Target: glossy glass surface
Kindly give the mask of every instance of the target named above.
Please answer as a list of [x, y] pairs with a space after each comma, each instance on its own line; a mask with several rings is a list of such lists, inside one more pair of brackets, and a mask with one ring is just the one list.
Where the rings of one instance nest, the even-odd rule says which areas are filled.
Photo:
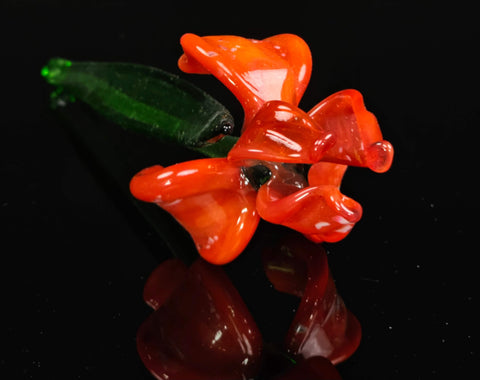
[[65, 99], [83, 101], [106, 118], [127, 129], [134, 130], [155, 138], [180, 144], [195, 149], [201, 147], [205, 154], [213, 156], [224, 154], [229, 150], [219, 152], [217, 147], [211, 151], [208, 145], [233, 132], [234, 121], [228, 110], [221, 104], [203, 91], [187, 81], [160, 69], [136, 64], [111, 62], [79, 62], [56, 58], [50, 60], [40, 72], [46, 81], [58, 88], [52, 95], [57, 98], [57, 104], [65, 104]]
[[[301, 38], [288, 34], [275, 36], [261, 41], [232, 36], [201, 37], [188, 33], [180, 40], [185, 53], [178, 61], [180, 69], [192, 73], [211, 73], [226, 85], [242, 104], [245, 114], [242, 135], [226, 157], [194, 160], [165, 167], [157, 165], [146, 168], [132, 178], [129, 189], [136, 199], [156, 204], [171, 214], [190, 234], [200, 255], [210, 263], [198, 258], [189, 269], [177, 260], [167, 260], [152, 273], [144, 288], [144, 299], [155, 311], [139, 329], [137, 343], [139, 353], [145, 365], [160, 380], [232, 380], [247, 379], [259, 373], [262, 342], [260, 333], [238, 293], [220, 268], [210, 265], [229, 263], [244, 250], [256, 230], [260, 217], [272, 223], [290, 227], [314, 242], [335, 242], [344, 238], [362, 216], [362, 207], [339, 190], [347, 165], [368, 167], [379, 173], [389, 169], [393, 156], [391, 144], [384, 141], [375, 116], [366, 110], [361, 94], [355, 90], [344, 90], [330, 96], [307, 113], [297, 107], [310, 78], [311, 58], [309, 48]], [[344, 361], [358, 348], [361, 335], [360, 325], [337, 292], [323, 248], [293, 234], [264, 251], [263, 258], [266, 275], [278, 290], [301, 296], [301, 301], [285, 339], [285, 350], [301, 362], [283, 375], [284, 380], [296, 376], [338, 376], [332, 365]], [[136, 93], [138, 81], [130, 79], [139, 73], [128, 65], [79, 64], [58, 60], [50, 63], [41, 73], [55, 86], [72, 82], [70, 91], [109, 116], [119, 115], [146, 125], [154, 125], [153, 132], [193, 148], [215, 143], [232, 130], [233, 123], [224, 121], [227, 113], [203, 105], [211, 100], [205, 95], [189, 105], [181, 101], [193, 92], [175, 93], [183, 84], [167, 76], [156, 78], [159, 88], [164, 85], [160, 107], [152, 108], [148, 103], [150, 88], [144, 86]], [[210, 117], [208, 123], [199, 119], [200, 128], [183, 131], [191, 120], [191, 113]], [[234, 143], [236, 139], [228, 139], [214, 152], [222, 152]], [[262, 181], [254, 180], [255, 167], [261, 167]], [[172, 127], [166, 130], [156, 127], [157, 120]], [[153, 70], [145, 84], [159, 73]], [[107, 100], [95, 103], [94, 96]]]
[[376, 117], [370, 112], [366, 110], [361, 93], [356, 90], [349, 89], [341, 91], [330, 96], [313, 108], [308, 114], [325, 134], [333, 134], [335, 143], [325, 153], [323, 160], [338, 163], [355, 166], [367, 167], [376, 172], [382, 173], [390, 168], [393, 158], [393, 147], [388, 141], [384, 141]]
[[362, 215], [362, 207], [358, 202], [342, 194], [338, 188], [347, 166], [321, 162], [312, 166], [308, 175], [308, 183], [303, 174], [297, 172], [295, 168], [278, 165], [271, 165], [272, 176], [270, 180], [259, 189], [256, 204], [258, 212], [262, 218], [272, 223], [284, 225], [302, 233], [310, 239], [317, 242], [335, 242], [344, 238], [351, 230], [355, 223], [359, 221]]
[[210, 36], [202, 37], [189, 33], [183, 35], [180, 41], [185, 53], [180, 58], [178, 63], [181, 70], [190, 73], [212, 74], [216, 77], [235, 95], [242, 105], [245, 113], [244, 125], [247, 125], [265, 103], [271, 100], [283, 100], [297, 106], [310, 80], [312, 61], [309, 47], [300, 37], [290, 34], [282, 34], [261, 40], [249, 39], [237, 36]]
[[[364, 337], [357, 353], [337, 367], [344, 379], [394, 380], [417, 379], [427, 380], [475, 378], [480, 360], [478, 325], [479, 291], [475, 247], [479, 210], [471, 200], [478, 160], [474, 127], [480, 124], [478, 108], [478, 53], [478, 11], [469, 3], [377, 1], [321, 2], [322, 13], [307, 2], [264, 7], [233, 3], [211, 8], [200, 2], [160, 2], [144, 7], [124, 2], [1, 1], [0, 9], [4, 39], [3, 115], [1, 144], [2, 194], [3, 267], [2, 374], [7, 379], [154, 379], [140, 362], [132, 337], [149, 310], [140, 300], [145, 279], [161, 259], [186, 252], [172, 245], [188, 238], [163, 210], [121, 192], [136, 171], [156, 163], [166, 166], [192, 158], [190, 153], [156, 142], [147, 149], [132, 138], [121, 139], [123, 130], [86, 110], [79, 101], [52, 112], [49, 108], [50, 86], [38, 75], [47, 58], [61, 55], [78, 59], [141, 62], [174, 72], [180, 49], [177, 37], [188, 31], [200, 33], [230, 33], [260, 39], [282, 31], [299, 32], [313, 51], [312, 80], [301, 104], [313, 106], [332, 89], [355, 88], [362, 92], [368, 109], [376, 114], [385, 139], [394, 145], [396, 158], [385, 177], [357, 169], [347, 171], [341, 191], [361, 203], [365, 211], [361, 220], [343, 242], [326, 245], [330, 267], [341, 295], [362, 323]], [[254, 289], [244, 301], [261, 306], [250, 311], [267, 321], [276, 302], [292, 319], [288, 299], [275, 299], [273, 288], [261, 293], [263, 273], [258, 269], [256, 244], [276, 240], [287, 231], [279, 226], [276, 236], [263, 235], [263, 227], [275, 227], [263, 222], [251, 245], [229, 266], [231, 278]], [[222, 97], [224, 90], [212, 77], [178, 73], [183, 78], [194, 82], [234, 111], [236, 99]], [[92, 145], [78, 144], [88, 130], [93, 141], [102, 135], [113, 149], [123, 144], [122, 153], [103, 165], [109, 151], [101, 149], [92, 157]], [[168, 222], [145, 223], [133, 202], [164, 217]], [[122, 170], [126, 173], [115, 186], [109, 181], [112, 173]], [[272, 332], [283, 326], [280, 315], [271, 319]], [[139, 159], [139, 151], [149, 151], [150, 159]]]
[[344, 90], [336, 93], [321, 102], [310, 111], [306, 113], [292, 105], [277, 101], [269, 102], [260, 110], [244, 132], [229, 154], [229, 159], [257, 159], [262, 158], [267, 161], [298, 163], [310, 164], [323, 161], [355, 166], [367, 167], [376, 172], [385, 172], [390, 168], [393, 158], [393, 147], [388, 141], [384, 141], [377, 121], [374, 115], [366, 110], [362, 96], [357, 90]]
[[230, 152], [228, 156], [230, 160], [261, 159], [268, 161], [291, 163], [314, 163], [321, 160], [326, 149], [333, 145], [335, 140], [333, 133], [324, 133], [308, 115], [297, 107], [283, 101], [270, 101], [262, 107], [244, 131], [239, 140]]
[[137, 198], [144, 201], [155, 203], [173, 215], [180, 224], [190, 233], [201, 256], [212, 263], [223, 264], [232, 260], [241, 253], [250, 240], [257, 226], [259, 218], [256, 208], [256, 191], [248, 182], [242, 172], [241, 168], [223, 158], [213, 158], [190, 161], [165, 168], [158, 165], [143, 170], [133, 177], [130, 184], [131, 193]]
[[229, 157], [233, 159], [261, 159], [281, 162], [314, 163], [321, 159], [342, 164], [367, 167], [377, 172], [385, 172], [390, 168], [393, 157], [393, 147], [389, 142], [384, 141], [375, 116], [366, 110], [361, 94], [355, 90], [344, 90], [330, 96], [308, 112], [309, 118], [297, 106], [309, 82], [312, 64], [310, 50], [303, 40], [297, 36], [289, 34], [277, 35], [261, 41], [234, 36], [214, 36], [200, 37], [190, 33], [182, 36], [181, 41], [184, 53], [179, 60], [179, 68], [188, 73], [211, 73], [226, 85], [242, 104], [245, 114], [243, 129], [245, 132]]
[[[184, 51], [178, 62], [180, 69], [189, 73], [213, 74], [232, 91], [244, 108], [245, 118], [242, 134], [225, 159], [195, 161], [164, 169], [158, 166], [147, 169], [135, 176], [131, 183], [132, 194], [139, 199], [157, 204], [172, 214], [190, 233], [200, 254], [211, 263], [224, 264], [237, 257], [251, 238], [258, 223], [258, 215], [269, 222], [290, 227], [316, 242], [337, 242], [345, 237], [362, 216], [361, 205], [340, 192], [341, 179], [348, 165], [363, 166], [378, 172], [389, 170], [393, 157], [393, 149], [390, 143], [384, 141], [375, 116], [366, 110], [361, 93], [355, 90], [344, 90], [330, 96], [307, 113], [297, 107], [309, 81], [311, 69], [310, 49], [300, 37], [288, 34], [275, 36], [261, 41], [234, 36], [212, 36], [202, 37], [186, 33], [180, 40]], [[262, 166], [271, 174], [259, 183], [244, 176], [251, 168]], [[307, 177], [289, 164], [313, 164]]]

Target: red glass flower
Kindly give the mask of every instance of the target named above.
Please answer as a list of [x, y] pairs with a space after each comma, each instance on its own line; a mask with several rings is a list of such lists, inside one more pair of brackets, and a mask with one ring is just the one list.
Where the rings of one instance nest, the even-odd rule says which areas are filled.
[[[355, 90], [344, 90], [330, 96], [307, 113], [297, 107], [307, 85], [312, 71], [310, 49], [300, 37], [289, 34], [282, 34], [259, 41], [235, 36], [212, 36], [202, 37], [186, 33], [180, 40], [185, 53], [179, 58], [179, 68], [188, 73], [211, 73], [229, 88], [242, 104], [245, 114], [242, 134], [226, 159], [209, 159], [180, 164], [168, 168], [154, 167], [141, 172], [132, 179], [131, 188], [133, 195], [142, 200], [154, 202], [171, 213], [190, 233], [201, 255], [210, 262], [220, 264], [233, 260], [247, 245], [256, 228], [259, 216], [270, 222], [285, 225], [302, 233], [315, 242], [333, 242], [343, 239], [362, 215], [361, 205], [340, 192], [341, 181], [348, 165], [367, 167], [377, 172], [387, 171], [392, 163], [393, 149], [389, 142], [384, 141], [375, 116], [366, 110], [361, 94]], [[244, 169], [260, 164], [270, 171], [271, 178], [260, 187], [257, 194]], [[307, 175], [296, 171], [296, 164], [311, 165]]]

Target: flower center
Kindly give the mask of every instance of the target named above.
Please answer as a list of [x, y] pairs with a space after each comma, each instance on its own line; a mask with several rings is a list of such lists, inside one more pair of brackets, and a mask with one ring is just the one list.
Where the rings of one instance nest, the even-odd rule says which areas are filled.
[[243, 173], [248, 180], [251, 185], [257, 190], [271, 178], [272, 173], [268, 167], [262, 164], [257, 164], [257, 165], [246, 167], [241, 168]]

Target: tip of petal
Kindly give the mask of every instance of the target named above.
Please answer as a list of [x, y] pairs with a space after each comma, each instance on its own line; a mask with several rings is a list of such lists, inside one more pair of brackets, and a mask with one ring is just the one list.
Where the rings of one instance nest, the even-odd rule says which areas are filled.
[[153, 202], [156, 197], [156, 193], [155, 192], [150, 185], [152, 180], [151, 179], [157, 176], [164, 168], [159, 165], [153, 165], [155, 166], [148, 167], [135, 174], [131, 180], [129, 186], [131, 194], [136, 198], [143, 201], [149, 202]]
[[367, 151], [367, 164], [369, 168], [375, 172], [379, 173], [383, 173], [389, 170], [392, 164], [394, 151], [391, 143], [387, 141], [383, 140], [375, 143], [371, 145]]

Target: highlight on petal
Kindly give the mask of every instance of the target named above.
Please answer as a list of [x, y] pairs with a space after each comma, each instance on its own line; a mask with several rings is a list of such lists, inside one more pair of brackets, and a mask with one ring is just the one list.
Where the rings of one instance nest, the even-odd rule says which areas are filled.
[[312, 62], [309, 47], [300, 37], [292, 34], [281, 34], [262, 40], [249, 39], [235, 36], [210, 36], [202, 37], [189, 33], [183, 35], [180, 41], [184, 51], [178, 63], [180, 69], [188, 73], [211, 73], [225, 85], [239, 100], [245, 112], [245, 124], [247, 124], [265, 102], [272, 100], [282, 100], [297, 106], [310, 79]]
[[297, 107], [283, 101], [270, 101], [265, 104], [246, 127], [236, 144], [229, 153], [228, 158], [233, 160], [254, 159], [276, 162], [295, 163], [314, 163], [319, 161], [326, 150], [334, 144], [333, 134], [325, 134], [318, 128], [313, 120], [304, 112]]
[[[259, 189], [257, 197], [257, 209], [260, 216], [269, 222], [286, 226], [300, 232], [310, 239], [316, 242], [337, 242], [345, 237], [362, 216], [362, 209], [360, 204], [340, 192], [338, 186], [339, 174], [343, 175], [344, 168], [332, 166], [325, 166], [323, 162], [316, 170], [320, 171], [322, 166], [326, 176], [321, 181], [315, 173], [310, 176], [316, 178], [318, 185], [308, 187], [285, 183], [285, 174], [273, 173], [272, 178]], [[324, 182], [330, 179], [332, 183]]]
[[361, 329], [358, 320], [346, 307], [344, 302], [338, 293], [332, 276], [328, 266], [328, 259], [325, 251], [322, 247], [307, 240], [298, 234], [291, 233], [285, 235], [278, 244], [263, 251], [262, 256], [263, 265], [267, 276], [277, 290], [296, 295], [302, 298], [285, 340], [285, 344], [288, 352], [298, 358], [308, 359], [317, 356], [321, 356], [327, 358], [334, 364], [344, 361], [357, 349], [361, 338]]
[[328, 97], [307, 113], [315, 121], [320, 129], [326, 134], [333, 134], [335, 144], [326, 151], [323, 160], [348, 165], [367, 167], [376, 172], [385, 172], [390, 168], [393, 158], [393, 147], [388, 141], [384, 141], [377, 120], [374, 115], [365, 108], [362, 95], [356, 90], [351, 89], [338, 92]]
[[233, 165], [224, 158], [213, 158], [185, 162], [165, 168], [157, 165], [143, 170], [133, 177], [130, 184], [131, 193], [138, 199], [149, 202], [153, 202], [171, 214], [190, 234], [201, 256], [211, 263], [222, 264], [229, 262], [238, 256], [246, 246], [255, 232], [259, 219], [255, 206], [256, 192], [244, 177], [240, 167]]

